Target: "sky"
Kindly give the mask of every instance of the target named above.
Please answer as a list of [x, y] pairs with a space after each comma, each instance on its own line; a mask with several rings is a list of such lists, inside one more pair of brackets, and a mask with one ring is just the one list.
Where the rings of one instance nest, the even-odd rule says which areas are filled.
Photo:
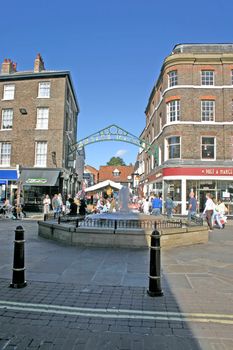
[[[78, 127], [77, 140], [80, 140], [104, 128], [114, 124], [139, 137], [145, 126], [145, 111], [150, 94], [155, 84], [165, 57], [169, 55], [176, 44], [181, 43], [233, 43], [233, 26], [232, 22], [233, 0], [216, 1], [210, 0], [197, 0], [193, 1], [183, 0], [169, 0], [163, 1], [149, 0], [41, 0], [36, 2], [29, 0], [2, 1], [0, 8], [1, 18], [0, 63], [5, 57], [17, 62], [17, 70], [33, 70], [34, 62], [37, 52], [42, 55], [47, 70], [70, 70], [80, 109], [78, 117]], [[101, 165], [106, 165], [112, 156], [120, 156], [127, 164], [135, 162], [138, 148], [127, 143], [110, 141], [91, 144], [85, 147], [86, 163], [97, 168]]]

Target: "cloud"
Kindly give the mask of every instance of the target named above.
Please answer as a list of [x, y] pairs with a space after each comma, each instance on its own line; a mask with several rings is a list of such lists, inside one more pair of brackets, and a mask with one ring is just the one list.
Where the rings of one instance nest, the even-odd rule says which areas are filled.
[[122, 149], [121, 149], [117, 151], [115, 155], [115, 157], [121, 157], [127, 153], [129, 151]]

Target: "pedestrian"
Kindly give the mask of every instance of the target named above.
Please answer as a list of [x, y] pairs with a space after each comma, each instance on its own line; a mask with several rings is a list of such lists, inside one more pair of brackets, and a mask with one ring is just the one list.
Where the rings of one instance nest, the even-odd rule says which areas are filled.
[[147, 199], [143, 202], [143, 213], [147, 215], [151, 214], [150, 213], [150, 210], [151, 204], [149, 200], [149, 198], [145, 198]]
[[86, 209], [87, 205], [86, 204], [85, 199], [81, 199], [80, 203], [79, 212], [80, 215], [85, 216], [86, 214]]
[[48, 216], [50, 209], [51, 202], [50, 198], [48, 194], [47, 193], [43, 201], [43, 209], [44, 217], [44, 221], [47, 221], [45, 220], [49, 217]]
[[77, 210], [78, 206], [77, 205], [74, 201], [74, 199], [70, 197], [68, 200], [70, 204], [69, 208], [69, 212], [68, 215], [71, 215], [76, 216], [77, 214]]
[[189, 197], [188, 208], [188, 219], [189, 223], [191, 221], [191, 217], [196, 215], [197, 205], [197, 200], [196, 200], [194, 192], [190, 192], [189, 196], [190, 198]]
[[205, 207], [203, 213], [206, 217], [207, 224], [209, 228], [209, 231], [212, 231], [213, 229], [212, 221], [212, 217], [214, 210], [214, 208], [215, 206], [210, 193], [206, 193], [206, 200]]
[[158, 197], [157, 193], [154, 198], [152, 200], [152, 213], [150, 214], [155, 215], [159, 215], [161, 214], [162, 204], [162, 200]]
[[174, 207], [174, 204], [172, 199], [170, 195], [171, 194], [167, 194], [167, 196], [165, 202], [165, 207], [167, 215], [167, 217], [169, 220], [172, 216], [172, 211]]
[[61, 209], [60, 202], [57, 194], [56, 193], [53, 197], [52, 201], [52, 205], [54, 213], [54, 219], [55, 219], [60, 215]]

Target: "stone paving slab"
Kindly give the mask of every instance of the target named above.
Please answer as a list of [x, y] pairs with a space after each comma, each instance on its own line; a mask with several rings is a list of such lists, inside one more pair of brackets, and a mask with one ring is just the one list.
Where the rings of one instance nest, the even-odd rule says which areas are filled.
[[164, 296], [153, 299], [147, 295], [149, 262], [149, 250], [114, 249], [69, 247], [37, 237], [36, 222], [28, 220], [21, 222], [25, 230], [25, 255], [27, 287], [20, 289], [9, 288], [12, 271], [14, 230], [18, 223], [7, 221], [0, 221], [0, 349], [98, 349], [134, 350], [139, 349], [162, 349], [227, 350], [233, 349], [233, 299], [232, 252], [233, 234], [231, 225], [223, 230], [214, 230], [210, 235], [209, 244], [162, 250], [162, 285]]

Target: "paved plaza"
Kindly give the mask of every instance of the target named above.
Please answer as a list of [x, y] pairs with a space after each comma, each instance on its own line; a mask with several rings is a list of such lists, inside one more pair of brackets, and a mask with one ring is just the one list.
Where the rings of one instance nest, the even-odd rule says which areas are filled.
[[[0, 349], [47, 349], [108, 350], [116, 349], [121, 350], [172, 349], [187, 350], [192, 349], [229, 350], [233, 348], [233, 226], [230, 222], [224, 230], [215, 229], [210, 235], [209, 244], [197, 245], [162, 250], [162, 285], [164, 296], [156, 298], [147, 296], [149, 264], [149, 249], [127, 249], [72, 247], [38, 237], [36, 220], [27, 219], [22, 221], [0, 220]], [[25, 230], [25, 260], [27, 287], [20, 289], [8, 288], [12, 278], [14, 229], [21, 224]]]

